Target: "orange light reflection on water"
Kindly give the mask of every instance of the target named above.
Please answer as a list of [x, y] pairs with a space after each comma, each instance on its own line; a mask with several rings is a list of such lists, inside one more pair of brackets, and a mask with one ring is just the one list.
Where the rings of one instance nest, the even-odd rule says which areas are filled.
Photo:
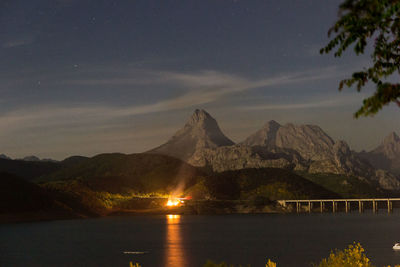
[[181, 267], [188, 266], [186, 260], [183, 249], [183, 242], [181, 233], [180, 228], [180, 223], [181, 215], [173, 215], [171, 214], [166, 216], [167, 218], [166, 244], [166, 267]]

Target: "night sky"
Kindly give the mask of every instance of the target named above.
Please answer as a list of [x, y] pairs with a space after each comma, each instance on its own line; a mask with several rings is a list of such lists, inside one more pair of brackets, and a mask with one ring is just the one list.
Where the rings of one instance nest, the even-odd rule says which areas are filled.
[[187, 119], [196, 108], [203, 108], [216, 118], [225, 134], [238, 143], [273, 118], [280, 123], [317, 124], [335, 139], [345, 139], [354, 150], [372, 149], [391, 131], [400, 132], [399, 109], [392, 104], [373, 118], [353, 119], [353, 114], [374, 88], [367, 89], [358, 94], [353, 88], [338, 92], [338, 82], [353, 71], [369, 65], [369, 55], [355, 56], [350, 50], [341, 58], [319, 54], [319, 49], [328, 42], [327, 32], [337, 17], [338, 1], [305, 0], [291, 1], [254, 0], [250, 1], [214, 0], [157, 1], [141, 0], [1, 0], [0, 5], [0, 152], [17, 159], [32, 154], [43, 158], [61, 159], [73, 155], [92, 156], [99, 153], [110, 152], [132, 153], [145, 151], [166, 141]]

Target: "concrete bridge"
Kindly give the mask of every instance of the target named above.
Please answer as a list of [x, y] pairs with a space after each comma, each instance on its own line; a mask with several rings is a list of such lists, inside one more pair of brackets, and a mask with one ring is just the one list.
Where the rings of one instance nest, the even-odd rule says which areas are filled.
[[310, 213], [317, 208], [321, 213], [328, 209], [330, 206], [333, 213], [338, 212], [338, 205], [342, 206], [346, 213], [350, 212], [352, 207], [357, 208], [361, 214], [365, 208], [371, 207], [373, 212], [376, 213], [378, 212], [379, 208], [385, 208], [389, 214], [393, 211], [393, 202], [400, 202], [400, 198], [366, 198], [364, 199], [320, 199], [298, 200], [278, 200], [277, 202], [283, 206], [286, 207], [294, 205], [296, 208], [296, 212], [298, 213], [304, 210]]

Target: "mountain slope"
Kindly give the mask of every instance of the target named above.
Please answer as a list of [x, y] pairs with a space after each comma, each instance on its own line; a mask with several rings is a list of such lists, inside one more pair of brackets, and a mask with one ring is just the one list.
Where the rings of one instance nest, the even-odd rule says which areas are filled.
[[223, 146], [229, 146], [235, 143], [232, 141], [223, 134], [216, 121], [213, 117], [205, 111], [196, 109], [182, 129], [177, 132], [164, 144], [156, 148], [149, 151], [148, 153], [161, 154], [172, 156], [183, 160], [189, 163], [191, 162], [193, 157], [203, 150], [209, 148], [215, 148]]
[[189, 186], [195, 183], [197, 177], [203, 175], [200, 171], [192, 166], [178, 159], [163, 155], [149, 154], [134, 154], [128, 155], [115, 153], [113, 154], [101, 154], [83, 161], [68, 168], [65, 168], [40, 178], [42, 182], [75, 180], [80, 181], [95, 191], [103, 191], [113, 193], [128, 193], [132, 192], [149, 193], [160, 192], [158, 193], [169, 194], [173, 190], [182, 185], [184, 187]]
[[259, 197], [265, 197], [270, 200], [287, 199], [337, 198], [340, 196], [325, 188], [287, 170], [276, 168], [255, 168], [251, 169], [244, 169], [232, 171], [227, 171], [215, 174], [215, 178], [207, 180], [207, 185], [212, 193], [219, 199], [253, 199]]
[[276, 147], [294, 150], [298, 152], [305, 160], [318, 160], [330, 158], [332, 155], [332, 148], [335, 143], [332, 138], [327, 135], [319, 126], [313, 125], [296, 125], [289, 123], [283, 126], [274, 121], [269, 121], [263, 128], [247, 138], [242, 144], [249, 146], [261, 146]]
[[241, 144], [247, 146], [266, 146], [271, 147], [275, 146], [276, 140], [276, 136], [278, 131], [281, 126], [280, 124], [273, 120], [271, 120], [264, 125], [264, 127], [254, 133], [244, 140]]
[[393, 132], [386, 136], [382, 142], [378, 147], [373, 150], [369, 152], [359, 152], [360, 157], [364, 158], [370, 162], [375, 168], [379, 169], [383, 169], [394, 173], [400, 176], [400, 139], [398, 135], [394, 132]]

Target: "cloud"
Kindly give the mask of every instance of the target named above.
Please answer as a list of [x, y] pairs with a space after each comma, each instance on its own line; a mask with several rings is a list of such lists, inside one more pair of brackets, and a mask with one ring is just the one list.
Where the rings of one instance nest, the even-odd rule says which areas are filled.
[[[354, 94], [350, 94], [343, 96], [330, 96], [318, 99], [314, 99], [313, 101], [300, 103], [289, 103], [273, 104], [251, 105], [243, 106], [239, 107], [239, 109], [251, 111], [268, 110], [293, 110], [298, 109], [321, 108], [328, 108], [337, 107], [355, 104], [359, 104], [362, 98], [367, 96], [363, 94], [358, 93]], [[328, 98], [330, 100], [324, 100]]]
[[[156, 71], [151, 72], [141, 71], [136, 71], [131, 79], [122, 78], [102, 79], [97, 80], [89, 79], [66, 81], [70, 83], [78, 85], [96, 84], [101, 85], [108, 84], [112, 85], [126, 83], [135, 86], [145, 83], [152, 85], [168, 84], [175, 87], [184, 88], [183, 93], [174, 97], [161, 99], [152, 103], [143, 105], [127, 106], [88, 104], [83, 104], [72, 106], [45, 105], [32, 107], [26, 107], [0, 114], [0, 127], [6, 131], [65, 125], [85, 125], [86, 127], [138, 115], [176, 110], [205, 105], [223, 99], [232, 94], [243, 92], [257, 88], [265, 88], [282, 85], [293, 84], [330, 78], [341, 75], [336, 68], [313, 70], [278, 75], [259, 79], [252, 79], [236, 75], [212, 71], [204, 71], [191, 73]], [[330, 101], [285, 105], [275, 105], [252, 107], [242, 107], [246, 109], [281, 109], [315, 107], [327, 106], [336, 104]]]
[[[157, 71], [149, 71], [137, 69], [130, 70], [124, 73], [124, 77], [103, 78], [87, 79], [71, 79], [64, 81], [65, 84], [80, 85], [129, 85], [158, 84], [171, 83], [189, 88], [196, 88], [200, 87], [204, 88], [233, 87], [241, 86], [254, 88], [253, 87], [287, 84], [295, 82], [299, 82], [317, 80], [341, 76], [346, 72], [338, 71], [338, 67], [329, 67], [327, 68], [312, 69], [306, 71], [287, 73], [282, 73], [274, 76], [256, 79], [251, 79], [236, 75], [210, 70], [189, 73], [185, 72]], [[102, 72], [115, 73], [115, 70], [100, 69]]]

